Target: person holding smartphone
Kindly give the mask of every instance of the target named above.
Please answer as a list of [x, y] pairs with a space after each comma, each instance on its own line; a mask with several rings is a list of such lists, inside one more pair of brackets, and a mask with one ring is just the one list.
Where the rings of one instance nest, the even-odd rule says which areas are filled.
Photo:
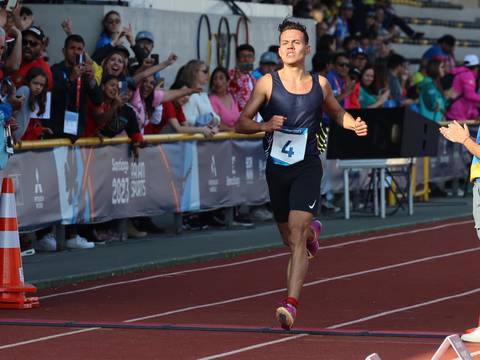
[[73, 34], [67, 37], [64, 44], [64, 61], [56, 64], [52, 67], [54, 81], [54, 85], [52, 93], [52, 105], [51, 118], [47, 125], [53, 132], [55, 137], [68, 137], [75, 140], [84, 134], [86, 121], [86, 109], [87, 99], [97, 105], [101, 104], [103, 100], [102, 92], [95, 80], [95, 74], [93, 70], [92, 63], [78, 55], [85, 54], [85, 43], [83, 39], [80, 35]]

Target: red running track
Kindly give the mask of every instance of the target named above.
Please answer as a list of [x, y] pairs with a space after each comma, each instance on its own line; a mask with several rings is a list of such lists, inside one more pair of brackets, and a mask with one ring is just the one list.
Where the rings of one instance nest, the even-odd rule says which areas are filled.
[[[361, 359], [376, 351], [383, 359], [430, 359], [445, 336], [476, 325], [480, 308], [480, 276], [477, 265], [480, 261], [480, 247], [470, 219], [452, 221], [393, 230], [366, 235], [323, 240], [321, 251], [311, 263], [295, 327], [300, 333], [244, 332], [261, 328], [278, 328], [273, 315], [278, 302], [285, 294], [285, 270], [288, 257], [285, 250], [266, 252], [203, 264], [176, 267], [160, 271], [131, 275], [41, 292], [41, 308], [23, 311], [0, 310], [0, 359], [213, 359], [220, 358], [243, 359]], [[403, 336], [344, 336], [338, 333], [325, 335], [310, 334], [320, 330], [356, 330], [403, 334]], [[196, 324], [192, 330], [173, 330], [157, 329], [165, 324], [184, 325]], [[202, 331], [198, 328], [234, 328], [239, 331]], [[480, 352], [480, 345], [468, 344], [468, 349], [475, 355]], [[53, 327], [64, 322], [77, 322], [64, 327]], [[152, 328], [131, 328], [138, 323]], [[432, 334], [430, 338], [419, 338], [420, 333]], [[444, 359], [456, 358], [452, 351]]]

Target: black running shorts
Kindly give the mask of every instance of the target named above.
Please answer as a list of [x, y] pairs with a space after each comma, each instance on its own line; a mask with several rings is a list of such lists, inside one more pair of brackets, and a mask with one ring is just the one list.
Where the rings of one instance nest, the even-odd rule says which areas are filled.
[[269, 157], [266, 169], [266, 178], [269, 189], [271, 205], [276, 223], [287, 223], [290, 210], [298, 210], [312, 213], [315, 217], [320, 201], [320, 192], [321, 180], [323, 172], [321, 160], [316, 157], [308, 157], [302, 161], [289, 166], [275, 165]]

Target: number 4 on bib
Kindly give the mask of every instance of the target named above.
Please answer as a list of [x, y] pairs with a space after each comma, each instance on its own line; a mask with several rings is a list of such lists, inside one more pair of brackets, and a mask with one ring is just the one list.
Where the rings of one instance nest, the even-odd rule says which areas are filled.
[[274, 163], [279, 165], [288, 166], [303, 160], [304, 158], [308, 135], [308, 128], [302, 128], [294, 129], [284, 128], [281, 130], [274, 132], [273, 137], [272, 149], [270, 155]]
[[[282, 153], [283, 153], [287, 154], [290, 159], [294, 154], [293, 148], [291, 145], [289, 148], [289, 146], [291, 143], [290, 139], [289, 141], [287, 141], [285, 145], [284, 145], [282, 149]], [[288, 151], [287, 149], [288, 147]]]

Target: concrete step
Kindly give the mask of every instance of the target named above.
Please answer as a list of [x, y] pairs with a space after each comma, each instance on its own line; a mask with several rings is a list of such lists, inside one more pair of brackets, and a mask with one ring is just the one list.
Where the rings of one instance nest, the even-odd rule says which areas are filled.
[[467, 29], [480, 29], [480, 22], [472, 22], [452, 20], [445, 20], [429, 18], [406, 17], [402, 17], [406, 22], [412, 25], [422, 25], [437, 26], [450, 28]]
[[[396, 53], [400, 54], [408, 59], [419, 59], [423, 54], [430, 46], [428, 45], [417, 45], [392, 43], [391, 46]], [[480, 56], [480, 52], [475, 48], [460, 47], [456, 47], [455, 52], [455, 56], [457, 61], [461, 61], [465, 55], [470, 54], [476, 54]]]
[[460, 4], [456, 4], [449, 1], [431, 1], [411, 0], [394, 0], [391, 2], [395, 5], [405, 5], [419, 8], [442, 9], [461, 9], [464, 7]]
[[[405, 37], [397, 37], [391, 42], [394, 43], [402, 44], [417, 45], [421, 45], [430, 46], [437, 43], [438, 37], [432, 38], [425, 37], [419, 40], [415, 40]], [[457, 39], [456, 43], [456, 47], [476, 48], [480, 47], [480, 40]]]
[[424, 32], [426, 38], [430, 38], [437, 39], [446, 34], [449, 34], [455, 37], [456, 39], [460, 39], [465, 41], [478, 40], [478, 29], [464, 29], [441, 26], [419, 25], [415, 25], [411, 24], [413, 29], [418, 32]]
[[410, 6], [402, 5], [395, 5], [394, 8], [395, 12], [398, 16], [405, 17], [412, 17], [413, 14], [415, 17], [424, 18], [428, 18], [444, 20], [455, 20], [469, 22], [475, 22], [477, 18], [480, 18], [480, 8], [458, 9], [448, 9], [426, 8], [419, 8]]

